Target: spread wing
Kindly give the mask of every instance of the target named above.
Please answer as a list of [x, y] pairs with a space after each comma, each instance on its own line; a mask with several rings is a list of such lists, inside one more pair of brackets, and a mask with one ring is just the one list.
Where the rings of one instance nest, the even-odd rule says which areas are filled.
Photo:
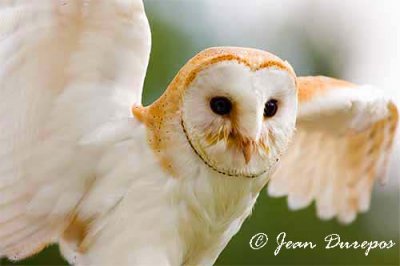
[[306, 77], [298, 79], [299, 91], [299, 111], [296, 135], [287, 153], [283, 157], [280, 165], [272, 177], [268, 189], [270, 196], [288, 196], [288, 203], [291, 210], [300, 209], [305, 207], [315, 200], [318, 216], [323, 219], [328, 219], [336, 217], [343, 223], [349, 223], [353, 221], [358, 213], [367, 211], [369, 207], [373, 185], [378, 179], [383, 180], [398, 121], [398, 112], [394, 104], [383, 96], [379, 90], [366, 86], [357, 86], [347, 82], [324, 77]]
[[94, 168], [99, 157], [103, 153], [102, 148], [86, 148], [78, 143], [96, 131], [100, 135], [120, 132], [121, 124], [113, 121], [127, 121], [131, 116], [130, 107], [141, 102], [142, 87], [150, 51], [150, 30], [141, 0], [42, 0], [38, 1], [24, 0], [9, 0], [0, 2], [0, 257], [7, 256], [12, 259], [20, 259], [38, 251], [47, 244], [57, 239], [74, 215], [74, 211], [94, 180]]

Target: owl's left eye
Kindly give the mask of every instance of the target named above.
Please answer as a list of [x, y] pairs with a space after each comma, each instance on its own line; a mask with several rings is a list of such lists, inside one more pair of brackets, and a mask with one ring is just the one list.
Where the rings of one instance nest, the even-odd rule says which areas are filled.
[[270, 99], [265, 105], [264, 110], [264, 117], [272, 117], [277, 113], [278, 109], [278, 101], [274, 99]]
[[215, 97], [210, 100], [210, 107], [213, 112], [219, 115], [226, 115], [230, 113], [232, 109], [232, 103], [228, 98], [224, 97]]

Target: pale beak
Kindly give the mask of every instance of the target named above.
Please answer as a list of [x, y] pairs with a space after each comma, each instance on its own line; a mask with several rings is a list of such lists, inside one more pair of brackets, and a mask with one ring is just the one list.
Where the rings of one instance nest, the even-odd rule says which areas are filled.
[[242, 151], [245, 159], [245, 163], [248, 164], [250, 162], [253, 152], [253, 147], [251, 143], [249, 143], [245, 144], [242, 148]]
[[260, 139], [262, 128], [262, 114], [258, 114], [257, 112], [250, 113], [250, 112], [241, 116], [237, 128], [241, 137], [241, 145], [240, 145], [246, 164], [249, 163], [255, 150], [256, 145]]

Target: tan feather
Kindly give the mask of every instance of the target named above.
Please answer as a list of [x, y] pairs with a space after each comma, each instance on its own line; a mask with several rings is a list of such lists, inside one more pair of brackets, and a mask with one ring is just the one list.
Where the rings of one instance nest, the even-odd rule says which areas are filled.
[[[287, 195], [290, 209], [298, 209], [306, 207], [315, 199], [318, 216], [324, 219], [329, 219], [335, 216], [343, 223], [351, 223], [356, 217], [357, 213], [364, 212], [369, 208], [373, 185], [377, 179], [384, 179], [388, 160], [398, 122], [398, 114], [396, 106], [391, 102], [382, 98], [379, 93], [364, 92], [368, 97], [363, 96], [363, 88], [359, 88], [355, 85], [347, 82], [324, 77], [307, 77], [298, 79], [301, 107], [314, 105], [305, 115], [298, 118], [297, 133], [287, 154], [283, 156], [280, 166], [271, 179], [268, 189], [270, 195], [275, 196]], [[334, 105], [329, 109], [330, 99], [338, 96], [342, 97], [343, 107]], [[363, 117], [361, 126], [357, 128], [350, 127], [358, 117]], [[333, 128], [329, 120], [334, 118], [342, 122]], [[348, 109], [348, 102], [352, 107]], [[376, 108], [380, 112], [373, 112]]]

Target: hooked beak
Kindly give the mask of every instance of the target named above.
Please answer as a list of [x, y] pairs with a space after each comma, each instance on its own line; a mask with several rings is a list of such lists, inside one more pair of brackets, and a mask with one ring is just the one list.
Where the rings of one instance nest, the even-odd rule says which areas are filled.
[[250, 143], [248, 143], [243, 146], [242, 147], [242, 152], [245, 159], [245, 163], [248, 164], [250, 162], [253, 152], [253, 145]]
[[240, 118], [244, 119], [238, 123], [237, 127], [238, 135], [239, 133], [240, 148], [244, 157], [246, 165], [249, 163], [255, 151], [261, 136], [262, 126], [262, 120], [257, 118], [263, 115], [261, 114], [251, 114]]
[[257, 140], [247, 137], [246, 137], [242, 135], [237, 136], [239, 137], [238, 142], [239, 140], [239, 149], [243, 155], [244, 157], [246, 165], [247, 164], [250, 162], [253, 155], [257, 148], [258, 143], [258, 139], [255, 139]]

